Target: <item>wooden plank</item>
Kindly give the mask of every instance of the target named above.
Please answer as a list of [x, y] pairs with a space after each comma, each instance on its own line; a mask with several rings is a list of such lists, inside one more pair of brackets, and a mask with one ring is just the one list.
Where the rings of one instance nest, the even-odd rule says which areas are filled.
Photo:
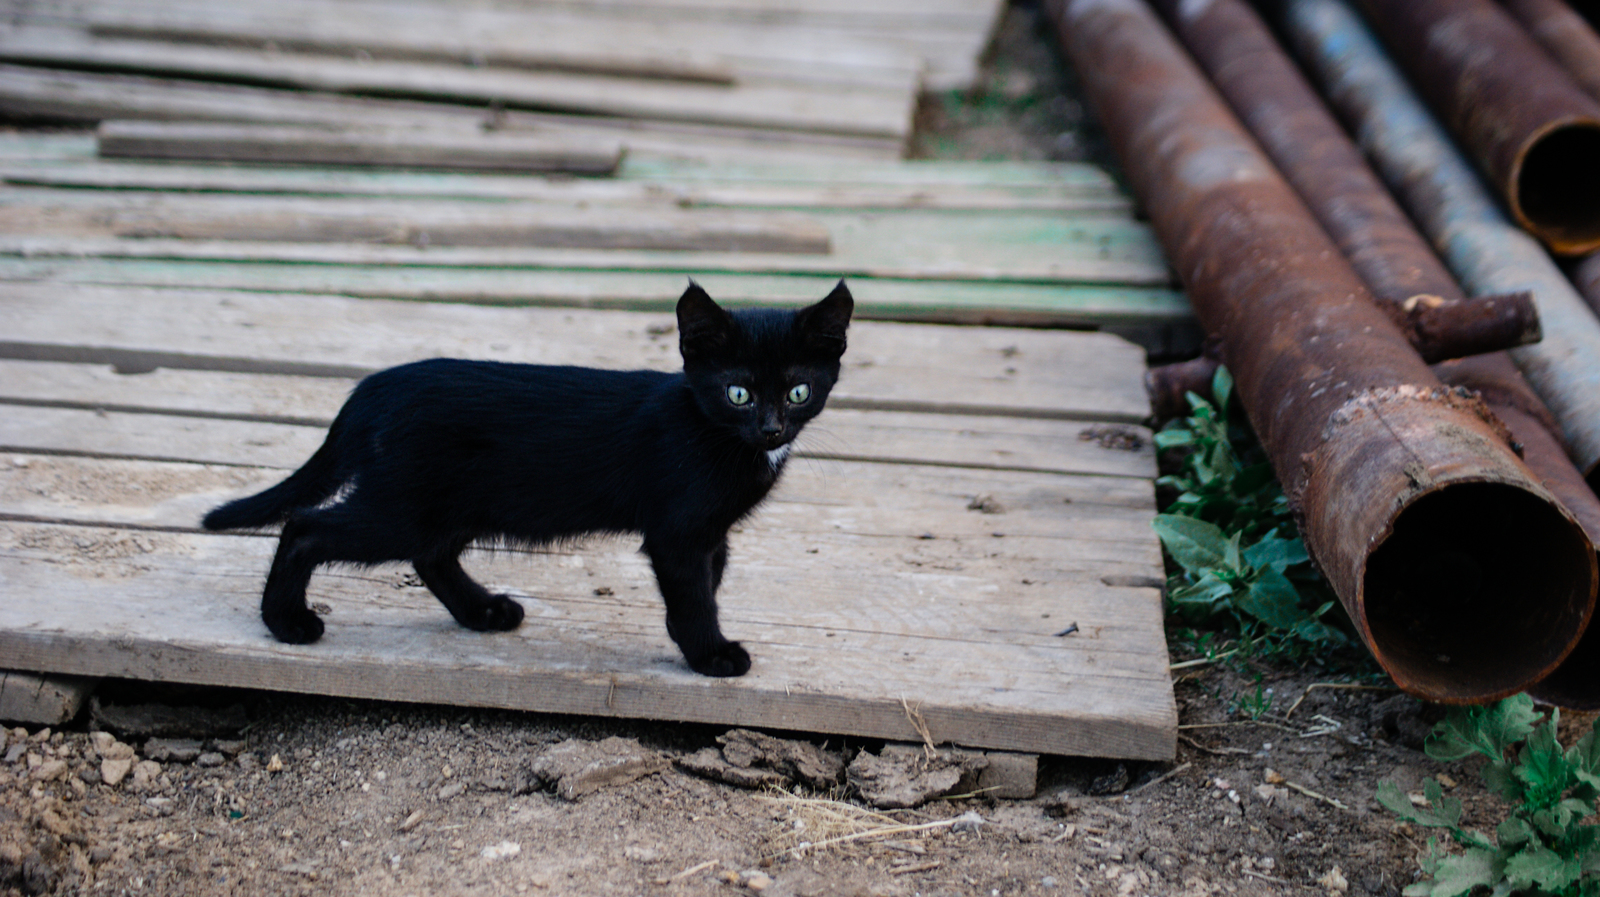
[[[356, 237], [371, 237], [361, 223], [382, 213], [424, 223], [458, 221], [469, 209], [488, 216], [486, 203], [305, 197], [57, 191], [20, 187], [0, 192], [0, 252], [35, 257], [54, 255], [244, 261], [313, 262], [323, 264], [410, 264], [582, 268], [695, 272], [802, 273], [894, 278], [1117, 283], [1166, 287], [1171, 275], [1148, 225], [1115, 215], [1066, 215], [1044, 212], [967, 212], [907, 211], [871, 213], [817, 209], [805, 213], [828, 230], [832, 251], [826, 255], [761, 252], [610, 250], [529, 246], [512, 248], [280, 242], [233, 240], [166, 239], [160, 236], [165, 222], [200, 221], [237, 222], [266, 221], [325, 218], [333, 228], [352, 226]], [[735, 218], [729, 212], [672, 209], [677, 220], [719, 222]], [[120, 217], [142, 237], [138, 241], [104, 237]], [[530, 202], [525, 208], [555, 209]]]
[[595, 175], [612, 174], [620, 162], [623, 151], [619, 141], [598, 142], [523, 134], [487, 133], [472, 135], [411, 129], [324, 129], [304, 127], [114, 121], [101, 123], [96, 137], [101, 156], [276, 163], [375, 166], [480, 171], [559, 172]]
[[96, 123], [106, 119], [139, 119], [339, 125], [357, 123], [376, 126], [452, 128], [475, 131], [492, 122], [505, 130], [532, 129], [623, 140], [632, 152], [644, 152], [704, 161], [757, 158], [775, 160], [831, 156], [854, 159], [895, 159], [902, 153], [898, 138], [867, 138], [794, 131], [777, 131], [712, 125], [511, 111], [496, 117], [479, 107], [195, 82], [165, 78], [42, 69], [0, 64], [0, 111], [13, 119]]
[[[277, 421], [332, 415], [339, 402], [306, 409], [280, 401], [290, 393], [279, 383], [265, 382], [258, 387], [273, 391], [265, 400], [253, 395], [205, 397], [201, 408], [165, 409], [139, 395], [83, 394], [61, 388], [35, 390], [26, 379], [19, 386], [5, 385], [0, 403], [9, 404], [0, 423], [0, 451], [83, 454], [96, 457], [176, 460], [295, 469], [323, 442], [326, 424], [291, 424]], [[796, 444], [799, 457], [905, 463], [934, 463], [962, 467], [1153, 478], [1155, 469], [1148, 431], [1128, 426], [1125, 432], [1143, 443], [1133, 451], [1105, 447], [1091, 437], [1104, 425], [1082, 422], [834, 409], [806, 430]], [[221, 377], [273, 380], [266, 375], [220, 375], [214, 372], [161, 372], [164, 379], [213, 384]], [[228, 407], [273, 408], [272, 422], [229, 416]], [[44, 363], [0, 361], [0, 371], [16, 374], [18, 366]], [[19, 401], [61, 403], [65, 408], [12, 403]], [[127, 392], [137, 392], [142, 374]], [[333, 391], [319, 383], [318, 394]]]
[[[987, 550], [996, 537], [1075, 541], [1080, 545], [1048, 550], [1054, 559], [1107, 557], [1118, 563], [1141, 562], [1148, 556], [1149, 519], [1154, 512], [1153, 489], [1148, 479], [1009, 471], [998, 475], [989, 471], [910, 464], [885, 464], [823, 459], [794, 465], [787, 471], [778, 491], [749, 525], [771, 532], [837, 533], [843, 531], [868, 536], [917, 537], [918, 541], [962, 543], [975, 552]], [[0, 467], [0, 518], [198, 532], [201, 516], [220, 503], [267, 488], [284, 478], [285, 468], [56, 454], [10, 452]], [[1142, 582], [1159, 584], [1159, 576], [1147, 570], [1133, 574]], [[1084, 574], [1090, 582], [1115, 576], [1092, 568]], [[1123, 546], [1114, 554], [1096, 545], [1109, 540]], [[970, 508], [980, 496], [991, 513]], [[947, 546], [924, 546], [936, 555]]]
[[18, 188], [0, 197], [0, 231], [193, 240], [242, 240], [262, 242], [355, 243], [453, 247], [536, 247], [619, 250], [828, 254], [832, 248], [829, 223], [794, 213], [679, 209], [663, 203], [653, 207], [587, 207], [546, 203], [477, 201], [440, 202], [324, 197], [239, 197], [224, 195], [171, 195], [160, 193], [79, 193]]
[[[520, 306], [528, 305], [671, 312], [684, 284], [681, 277], [652, 272], [321, 265], [244, 264], [152, 260], [15, 258], [0, 255], [0, 280], [334, 294], [349, 296]], [[1192, 312], [1183, 294], [1167, 288], [1107, 286], [1092, 284], [1048, 284], [860, 279], [851, 282], [858, 319], [1021, 326], [1105, 326], [1179, 323], [1192, 319]], [[719, 302], [732, 306], [792, 306], [812, 301], [834, 285], [832, 277], [711, 273], [694, 276]]]
[[[1020, 210], [1074, 212], [1126, 212], [1132, 208], [1126, 196], [1109, 185], [1067, 183], [994, 187], [932, 184], [889, 185], [767, 182], [681, 183], [670, 180], [537, 178], [442, 171], [404, 171], [236, 165], [191, 165], [165, 161], [155, 163], [93, 160], [72, 162], [0, 161], [0, 181], [26, 186], [194, 192], [226, 192], [515, 199], [629, 205], [671, 203], [681, 208], [710, 207], [807, 209], [812, 208], [861, 209]], [[446, 145], [476, 140], [476, 136], [448, 133], [439, 142]], [[193, 128], [141, 121], [145, 128]], [[166, 152], [158, 146], [149, 152]]]
[[846, 91], [781, 84], [722, 85], [493, 68], [470, 68], [435, 63], [344, 60], [334, 57], [222, 47], [97, 38], [70, 29], [0, 25], [0, 61], [218, 80], [345, 94], [406, 97], [534, 109], [902, 139], [909, 135], [915, 97], [911, 91], [862, 88]]
[[[0, 650], [20, 668], [71, 667], [63, 672], [607, 716], [660, 718], [913, 739], [900, 700], [917, 704], [936, 738], [972, 746], [1066, 754], [1162, 758], [1171, 756], [1176, 721], [1161, 640], [1157, 591], [1064, 583], [1003, 594], [984, 589], [987, 570], [844, 572], [836, 562], [856, 545], [818, 543], [813, 565], [796, 566], [789, 545], [739, 537], [724, 589], [725, 628], [750, 646], [758, 661], [750, 676], [712, 681], [683, 669], [661, 627], [647, 569], [630, 544], [553, 557], [533, 574], [508, 557], [469, 560], [477, 573], [496, 586], [535, 578], [539, 597], [523, 597], [529, 620], [517, 631], [489, 636], [460, 630], [428, 596], [385, 573], [321, 576], [314, 589], [332, 609], [329, 634], [316, 646], [285, 646], [264, 636], [253, 606], [272, 540], [13, 523], [0, 525], [0, 576], [11, 594], [51, 594], [52, 601], [8, 602], [0, 608]], [[1048, 629], [1072, 617], [1094, 637], [1051, 639]], [[617, 597], [597, 599], [596, 588], [610, 589]]]
[[[321, 296], [0, 282], [0, 304], [7, 321], [0, 357], [95, 362], [144, 360], [161, 366], [221, 370], [352, 375], [424, 357], [449, 356], [617, 367], [671, 369], [679, 364], [670, 315], [575, 309], [510, 309]], [[844, 373], [829, 403], [842, 407], [1139, 423], [1149, 412], [1141, 382], [1126, 371], [1143, 369], [1143, 351], [1111, 335], [1000, 328], [956, 328], [880, 322], [853, 323]]]
[[[466, 267], [648, 271], [697, 277], [704, 273], [803, 274], [831, 277], [985, 281], [1014, 279], [1047, 283], [1117, 283], [1135, 286], [1166, 287], [1171, 279], [1142, 225], [1109, 229], [1111, 242], [1097, 245], [1086, 233], [1047, 223], [1031, 232], [1026, 221], [995, 222], [966, 247], [948, 247], [951, 253], [982, 248], [987, 258], [937, 253], [942, 241], [955, 241], [958, 233], [947, 224], [925, 220], [885, 222], [880, 217], [863, 220], [860, 230], [834, 231], [833, 253], [825, 255], [772, 253], [419, 246], [342, 243], [297, 243], [93, 237], [26, 236], [0, 232], [0, 254], [26, 258], [99, 258], [462, 268]], [[1073, 234], [1077, 245], [1059, 245], [1056, 256], [1040, 256], [1044, 244], [1063, 233]], [[1019, 236], [1016, 244], [1002, 242], [1008, 231]]]
[[[84, 25], [94, 34], [167, 41], [221, 43], [374, 59], [404, 59], [718, 83], [754, 80], [866, 85], [903, 91], [914, 90], [923, 64], [916, 51], [878, 29], [858, 34], [801, 25], [719, 19], [690, 22], [668, 17], [655, 20], [594, 9], [562, 9], [543, 4], [500, 9], [371, 2], [340, 4], [289, 2], [263, 6], [220, 6], [209, 3], [123, 3], [100, 0], [91, 4], [39, 2], [30, 4], [23, 18], [27, 23]], [[965, 36], [974, 28], [944, 29]]]
[[97, 685], [98, 679], [66, 676], [43, 676], [11, 670], [0, 670], [0, 719], [38, 726], [55, 726], [70, 722], [76, 716]]
[[[667, 188], [686, 185], [728, 187], [767, 185], [845, 188], [884, 188], [996, 190], [1017, 198], [1034, 192], [1049, 195], [1125, 195], [1104, 170], [1088, 163], [1025, 161], [841, 160], [817, 156], [800, 159], [757, 159], [713, 164], [639, 152], [634, 148], [619, 167], [614, 181], [642, 182]], [[94, 165], [97, 153], [93, 133], [18, 131], [0, 134], [0, 161]], [[495, 185], [494, 195], [513, 198], [516, 184], [537, 180], [476, 175], [426, 176], [409, 173], [396, 176], [391, 182], [403, 193], [422, 193], [418, 188], [401, 186], [409, 181], [430, 180], [453, 185], [433, 191], [442, 195], [483, 195], [457, 184], [482, 183]], [[338, 176], [358, 182], [369, 173], [337, 172]], [[111, 181], [90, 186], [115, 185]], [[216, 169], [217, 177], [228, 169]], [[255, 181], [247, 189], [258, 189]]]

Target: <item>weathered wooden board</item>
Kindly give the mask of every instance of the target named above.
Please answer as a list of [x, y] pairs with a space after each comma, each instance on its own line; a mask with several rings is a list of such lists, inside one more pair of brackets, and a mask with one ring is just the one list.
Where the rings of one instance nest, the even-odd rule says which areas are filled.
[[[302, 464], [323, 441], [326, 425], [282, 423], [286, 417], [336, 411], [337, 404], [303, 408], [289, 401], [296, 394], [267, 375], [230, 375], [213, 372], [161, 372], [164, 379], [206, 385], [226, 379], [244, 388], [236, 395], [221, 394], [173, 414], [131, 396], [115, 396], [115, 391], [138, 391], [137, 381], [128, 389], [66, 398], [36, 399], [38, 393], [64, 393], [59, 385], [90, 378], [64, 376], [50, 384], [56, 389], [29, 389], [29, 379], [1, 387], [0, 451], [61, 452], [111, 458], [180, 459], [211, 463], [293, 469]], [[946, 466], [1138, 477], [1153, 467], [1148, 431], [1122, 424], [1116, 432], [1135, 443], [1133, 450], [1108, 447], [1093, 437], [1108, 425], [1079, 422], [861, 410], [831, 409], [803, 433], [796, 444], [799, 457], [941, 464]], [[26, 364], [23, 379], [57, 372], [38, 369], [40, 362], [0, 362], [0, 370], [9, 376]], [[267, 420], [226, 410], [238, 406], [273, 409]], [[42, 407], [22, 402], [50, 402], [64, 407]], [[333, 391], [319, 383], [317, 393]]]
[[[128, 3], [99, 0], [91, 4], [42, 2], [30, 4], [24, 22], [82, 25], [95, 34], [161, 41], [199, 42], [305, 51], [350, 58], [426, 60], [476, 66], [492, 66], [717, 83], [756, 79], [807, 83], [860, 83], [902, 90], [914, 89], [924, 61], [901, 41], [874, 33], [856, 34], [774, 22], [684, 21], [539, 5], [497, 9], [475, 6], [366, 2], [338, 4], [291, 2], [252, 6], [203, 3]], [[969, 43], [980, 26], [959, 32]]]
[[[1046, 184], [978, 185], [928, 183], [872, 184], [740, 181], [695, 183], [676, 180], [669, 173], [657, 180], [549, 178], [465, 174], [445, 171], [371, 171], [342, 168], [280, 167], [144, 162], [119, 159], [115, 161], [0, 161], [0, 180], [16, 185], [103, 189], [476, 199], [525, 200], [616, 205], [659, 205], [665, 202], [679, 207], [981, 210], [985, 211], [1130, 212], [1131, 202], [1110, 184], [1066, 181]], [[279, 130], [278, 126], [201, 126], [139, 121], [138, 125], [153, 132], [220, 127], [253, 131]], [[468, 148], [482, 135], [446, 132], [437, 138], [438, 145]], [[499, 165], [500, 152], [489, 154], [490, 163]], [[286, 152], [298, 155], [302, 150], [292, 145]], [[219, 153], [230, 151], [230, 146], [219, 144]], [[513, 144], [520, 135], [505, 135]], [[435, 142], [431, 131], [425, 141]]]
[[[340, 264], [552, 267], [693, 272], [799, 273], [927, 279], [1118, 283], [1166, 287], [1171, 275], [1147, 226], [1119, 215], [1066, 217], [1048, 212], [960, 213], [917, 211], [871, 213], [812, 209], [804, 214], [826, 228], [832, 249], [827, 255], [766, 252], [619, 250], [549, 247], [403, 246], [353, 242], [281, 242], [291, 234], [262, 224], [260, 233], [280, 240], [174, 239], [156, 236], [165, 232], [208, 233], [206, 226], [185, 227], [184, 221], [268, 220], [272, 215], [326, 217], [330, 229], [351, 221], [353, 239], [368, 233], [359, 222], [386, 210], [421, 221], [462, 216], [465, 210], [440, 203], [428, 208], [419, 200], [344, 202], [336, 198], [237, 197], [231, 195], [53, 191], [19, 188], [0, 192], [0, 253], [39, 256], [53, 255]], [[119, 216], [140, 223], [129, 233], [153, 235], [131, 239], [102, 236]], [[703, 216], [709, 227], [733, 217], [721, 214]], [[626, 216], [617, 209], [617, 228], [627, 228]], [[677, 210], [690, 222], [695, 210]], [[480, 206], [473, 213], [493, 214]]]
[[551, 172], [608, 176], [618, 167], [624, 150], [617, 140], [602, 142], [547, 136], [495, 132], [468, 134], [410, 129], [333, 129], [309, 127], [115, 121], [101, 123], [96, 135], [99, 154], [106, 157], [135, 157], [240, 162], [374, 166], [476, 171]]
[[[674, 369], [680, 364], [671, 315], [571, 309], [528, 308], [513, 310], [463, 305], [401, 302], [323, 296], [0, 282], [0, 306], [8, 324], [0, 339], [0, 357], [241, 371], [353, 376], [418, 358], [445, 356], [625, 368]], [[1143, 370], [1143, 351], [1113, 335], [1000, 328], [964, 328], [861, 321], [852, 325], [844, 373], [829, 402], [837, 407], [1138, 423], [1149, 415], [1141, 378], [1127, 372]]]
[[[803, 459], [787, 470], [780, 489], [750, 525], [809, 533], [839, 533], [843, 527], [866, 535], [964, 540], [978, 550], [1007, 538], [1055, 540], [1063, 560], [1108, 559], [1122, 565], [1142, 558], [1154, 499], [1147, 477], [1060, 475], [1048, 472], [1010, 471], [1003, 473], [920, 464], [897, 464]], [[147, 529], [196, 531], [204, 513], [222, 502], [264, 489], [285, 477], [285, 468], [10, 451], [0, 469], [0, 518], [126, 526]], [[1088, 570], [1087, 579], [1125, 585], [1159, 585], [1159, 570]], [[198, 437], [191, 443], [175, 441], [172, 454], [201, 443]], [[1099, 542], [1134, 545], [1108, 550]], [[936, 554], [942, 546], [924, 546]]]
[[[250, 264], [90, 258], [19, 258], [0, 255], [0, 280], [309, 293], [497, 305], [523, 305], [659, 311], [672, 311], [684, 284], [683, 276], [629, 271], [459, 268], [400, 266]], [[1171, 288], [1106, 285], [922, 281], [877, 278], [851, 281], [858, 319], [1000, 325], [1097, 327], [1134, 324], [1174, 324], [1193, 317], [1186, 297]], [[835, 281], [827, 276], [712, 274], [695, 273], [694, 278], [722, 303], [731, 306], [792, 306], [809, 302], [828, 291]]]
[[[1030, 195], [1125, 195], [1105, 171], [1091, 164], [1061, 162], [901, 160], [838, 160], [824, 156], [708, 163], [638, 152], [635, 147], [616, 172], [615, 180], [643, 182], [668, 190], [682, 185], [730, 187], [764, 185], [805, 186], [845, 190], [887, 188], [1000, 190], [1013, 199]], [[545, 190], [538, 179], [467, 175], [420, 175], [413, 173], [319, 173], [360, 183], [364, 178], [385, 177], [399, 193], [417, 195], [520, 197], [520, 189]], [[98, 152], [92, 132], [17, 132], [0, 134], [0, 158], [9, 162], [92, 163]], [[250, 171], [263, 178], [295, 176], [290, 171], [223, 168], [214, 170], [214, 176], [226, 177], [231, 170], [244, 178]], [[468, 184], [488, 184], [494, 189], [472, 188]], [[257, 182], [251, 182], [248, 189], [257, 189]], [[440, 186], [405, 186], [416, 183]], [[89, 186], [116, 186], [110, 183]]]
[[[52, 594], [53, 601], [0, 609], [0, 648], [19, 665], [89, 675], [121, 675], [596, 714], [674, 718], [908, 738], [900, 697], [919, 705], [937, 737], [972, 745], [1064, 753], [1157, 757], [1171, 754], [1171, 700], [1159, 630], [1159, 600], [1150, 587], [1109, 586], [1100, 580], [1134, 582], [1160, 567], [1153, 541], [1136, 533], [1148, 520], [1149, 509], [1123, 511], [1118, 529], [1101, 505], [1078, 539], [1022, 531], [1069, 532], [1084, 506], [1062, 500], [1069, 478], [1039, 474], [986, 474], [982, 481], [1008, 509], [1006, 516], [968, 511], [966, 497], [942, 469], [816, 461], [794, 467], [777, 499], [734, 537], [734, 560], [724, 587], [725, 626], [758, 654], [758, 670], [710, 700], [692, 700], [713, 685], [682, 670], [664, 633], [649, 571], [629, 542], [604, 541], [558, 551], [477, 555], [468, 564], [493, 587], [514, 589], [529, 610], [529, 622], [513, 634], [487, 637], [457, 629], [426, 592], [405, 586], [399, 568], [318, 576], [315, 599], [330, 605], [330, 633], [319, 645], [293, 649], [269, 641], [255, 616], [256, 593], [271, 550], [271, 540], [95, 526], [0, 524], [0, 571], [8, 591]], [[135, 504], [164, 501], [159, 475], [115, 486]], [[889, 478], [864, 494], [839, 491], [865, 466]], [[93, 512], [114, 517], [119, 499], [97, 496]], [[957, 657], [984, 673], [952, 675]], [[190, 466], [174, 471], [177, 480], [211, 471]], [[1074, 621], [1080, 632], [1067, 638], [1052, 635]], [[31, 458], [28, 469], [68, 460]]]
[[93, 123], [109, 119], [134, 119], [375, 126], [480, 129], [491, 124], [504, 131], [530, 130], [623, 140], [630, 150], [703, 161], [814, 159], [819, 156], [883, 160], [899, 158], [903, 144], [899, 138], [863, 137], [639, 119], [564, 115], [511, 111], [502, 115], [480, 107], [232, 85], [130, 75], [42, 69], [0, 63], [0, 112], [15, 119]]
[[1001, 5], [994, 1], [955, 17], [912, 11], [894, 17], [850, 15], [823, 22], [803, 6], [751, 16], [722, 11], [627, 9], [601, 5], [517, 4], [499, 6], [394, 2], [310, 3], [220, 6], [201, 2], [150, 3], [103, 0], [87, 3], [41, 1], [28, 4], [23, 21], [82, 25], [101, 35], [289, 49], [358, 58], [409, 59], [712, 82], [753, 80], [868, 85], [910, 90], [926, 69], [933, 89], [967, 86]]
[[374, 198], [353, 200], [336, 197], [251, 198], [234, 196], [59, 192], [17, 188], [0, 198], [0, 229], [23, 232], [122, 237], [279, 242], [399, 244], [416, 246], [535, 247], [706, 252], [798, 253], [829, 254], [831, 247], [831, 223], [798, 213], [680, 209], [668, 203], [621, 208], [561, 204], [475, 200], [456, 202], [396, 201]]
[[478, 68], [436, 63], [363, 60], [242, 48], [99, 38], [71, 29], [0, 24], [0, 60], [15, 63], [215, 80], [344, 94], [403, 97], [470, 104], [500, 103], [507, 107], [903, 139], [909, 135], [915, 103], [914, 84], [898, 90], [859, 86], [848, 90], [803, 85], [744, 83], [725, 85], [486, 67]]

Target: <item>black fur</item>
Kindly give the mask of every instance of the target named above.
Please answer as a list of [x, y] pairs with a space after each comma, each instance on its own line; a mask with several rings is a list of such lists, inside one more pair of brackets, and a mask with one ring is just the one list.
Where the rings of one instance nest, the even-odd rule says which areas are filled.
[[[306, 605], [305, 590], [319, 564], [408, 561], [462, 626], [483, 631], [514, 629], [524, 617], [519, 603], [490, 593], [464, 573], [457, 558], [475, 540], [538, 545], [588, 533], [641, 532], [667, 608], [667, 630], [695, 671], [712, 676], [740, 676], [750, 668], [749, 655], [719, 630], [715, 597], [727, 559], [726, 531], [765, 498], [783, 467], [767, 453], [787, 445], [824, 404], [838, 376], [853, 300], [842, 281], [824, 301], [800, 310], [724, 310], [692, 282], [677, 304], [683, 373], [609, 370], [441, 359], [412, 363], [376, 373], [359, 383], [331, 426], [325, 442], [301, 469], [263, 493], [220, 506], [202, 522], [210, 531], [284, 524], [262, 599], [262, 617], [276, 639], [293, 643], [312, 643], [323, 633], [323, 621]], [[750, 398], [741, 406], [730, 398], [729, 387], [743, 387]], [[810, 389], [805, 401], [791, 402], [791, 391], [802, 383]]]

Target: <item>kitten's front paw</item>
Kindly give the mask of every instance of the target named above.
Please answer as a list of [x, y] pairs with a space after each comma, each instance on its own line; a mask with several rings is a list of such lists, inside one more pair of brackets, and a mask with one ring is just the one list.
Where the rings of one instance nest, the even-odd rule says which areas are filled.
[[751, 668], [751, 658], [738, 642], [729, 641], [697, 657], [685, 657], [693, 671], [703, 675], [715, 677], [735, 677], [744, 675]]
[[478, 631], [507, 631], [518, 627], [524, 618], [524, 610], [520, 604], [505, 595], [493, 595], [488, 602], [473, 609], [472, 615], [458, 617], [458, 621], [465, 627]]
[[305, 608], [278, 615], [263, 615], [263, 620], [275, 638], [280, 641], [291, 644], [309, 644], [317, 641], [324, 633], [324, 623], [317, 614]]

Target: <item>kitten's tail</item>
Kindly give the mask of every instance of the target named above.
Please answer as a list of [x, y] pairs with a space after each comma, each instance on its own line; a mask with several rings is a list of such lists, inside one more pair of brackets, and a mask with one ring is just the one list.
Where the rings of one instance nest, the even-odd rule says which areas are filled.
[[324, 443], [303, 466], [277, 485], [255, 495], [224, 504], [210, 511], [202, 520], [202, 527], [213, 531], [262, 527], [283, 521], [296, 509], [320, 504], [336, 492], [342, 481], [335, 476], [336, 434], [339, 428], [337, 420]]

